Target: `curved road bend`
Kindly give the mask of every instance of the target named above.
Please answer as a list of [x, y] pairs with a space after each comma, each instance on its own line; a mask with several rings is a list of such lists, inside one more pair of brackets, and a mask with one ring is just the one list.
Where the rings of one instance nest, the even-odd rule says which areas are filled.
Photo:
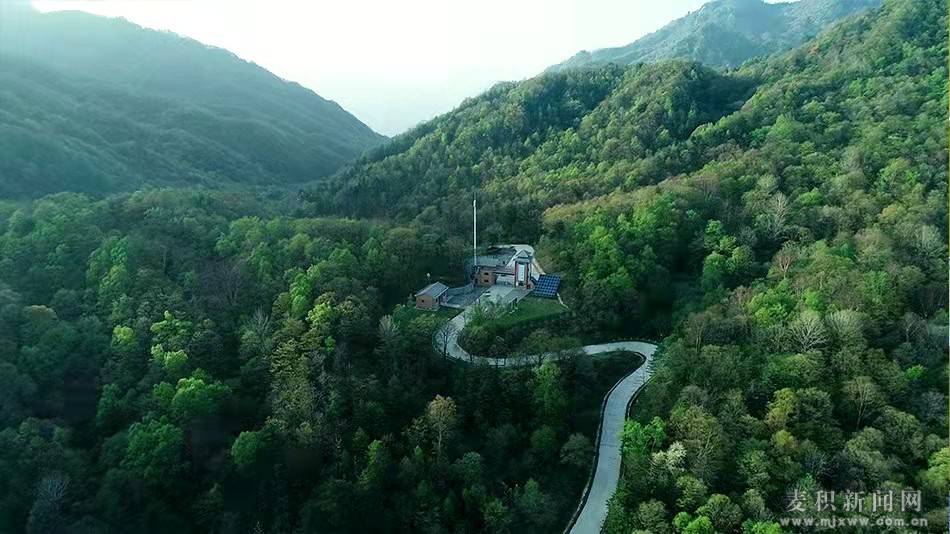
[[[626, 408], [633, 397], [652, 376], [652, 359], [657, 347], [650, 343], [635, 341], [626, 341], [583, 346], [581, 350], [588, 355], [620, 351], [636, 352], [644, 356], [643, 364], [618, 382], [608, 395], [602, 421], [598, 450], [597, 465], [582, 509], [570, 530], [570, 534], [598, 534], [607, 515], [608, 501], [616, 490], [619, 481], [621, 462], [621, 433], [626, 416]], [[452, 325], [447, 348], [448, 356], [458, 360], [501, 367], [513, 367], [535, 363], [538, 357], [497, 358], [473, 357], [458, 344], [458, 335], [464, 328], [472, 308], [467, 308], [448, 323]]]

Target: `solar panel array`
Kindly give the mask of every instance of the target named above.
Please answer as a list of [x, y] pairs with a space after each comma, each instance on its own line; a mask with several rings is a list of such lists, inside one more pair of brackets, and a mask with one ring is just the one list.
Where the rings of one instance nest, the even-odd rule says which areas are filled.
[[534, 287], [533, 294], [535, 296], [545, 298], [556, 298], [559, 287], [562, 278], [558, 275], [544, 274], [539, 276], [538, 280]]

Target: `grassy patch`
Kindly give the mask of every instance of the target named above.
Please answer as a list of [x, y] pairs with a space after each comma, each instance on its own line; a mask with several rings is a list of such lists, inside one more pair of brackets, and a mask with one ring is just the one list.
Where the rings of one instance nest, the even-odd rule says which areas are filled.
[[498, 357], [514, 355], [521, 346], [522, 341], [536, 331], [547, 329], [541, 337], [548, 339], [558, 337], [555, 332], [557, 328], [551, 328], [550, 322], [568, 311], [555, 300], [527, 297], [512, 306], [511, 310], [488, 307], [482, 311], [476, 310], [459, 339], [462, 347], [472, 354], [489, 357]]
[[430, 317], [438, 319], [442, 321], [447, 321], [459, 314], [461, 310], [444, 307], [434, 311], [421, 310], [412, 305], [397, 305], [394, 309], [392, 313], [394, 321], [400, 326], [407, 325], [415, 319], [419, 317]]
[[501, 315], [493, 320], [494, 325], [504, 328], [510, 328], [521, 324], [540, 320], [562, 314], [568, 311], [556, 300], [531, 297], [526, 297], [514, 305], [513, 311]]

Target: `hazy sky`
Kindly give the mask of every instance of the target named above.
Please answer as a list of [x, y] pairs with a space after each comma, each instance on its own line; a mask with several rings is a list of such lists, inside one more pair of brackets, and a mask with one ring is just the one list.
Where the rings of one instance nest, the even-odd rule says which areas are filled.
[[465, 97], [474, 96], [499, 81], [525, 79], [581, 50], [623, 45], [701, 6], [705, 0], [480, 0], [476, 1], [430, 0], [343, 0], [337, 1], [233, 0], [33, 0], [39, 10], [76, 9], [109, 16], [120, 16], [146, 27], [176, 32], [207, 44], [225, 48], [289, 80], [293, 80], [338, 103], [379, 132], [390, 136], [457, 106]]

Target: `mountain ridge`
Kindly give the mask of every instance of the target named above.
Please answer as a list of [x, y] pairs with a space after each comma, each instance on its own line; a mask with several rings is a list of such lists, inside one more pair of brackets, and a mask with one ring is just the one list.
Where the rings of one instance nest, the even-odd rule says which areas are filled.
[[665, 59], [693, 59], [713, 67], [735, 67], [752, 58], [792, 48], [812, 37], [825, 26], [846, 16], [879, 5], [880, 0], [800, 0], [796, 2], [768, 3], [761, 0], [716, 0], [626, 45], [579, 52], [563, 62], [549, 67], [548, 71], [557, 71], [603, 63], [633, 64], [640, 62], [653, 62]]

